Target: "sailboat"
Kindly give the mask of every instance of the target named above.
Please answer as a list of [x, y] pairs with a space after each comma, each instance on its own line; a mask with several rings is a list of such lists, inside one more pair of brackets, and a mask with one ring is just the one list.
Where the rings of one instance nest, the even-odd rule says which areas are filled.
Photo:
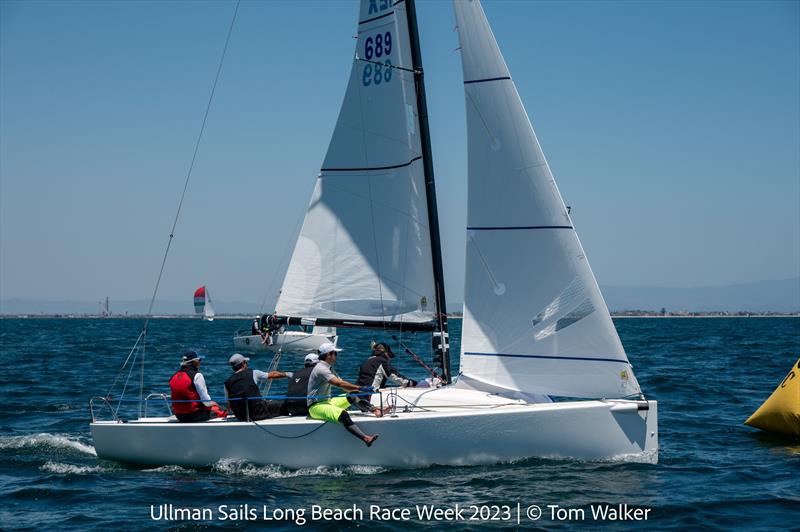
[[278, 319], [285, 325], [374, 328], [386, 332], [430, 334], [435, 365], [444, 382], [442, 387], [387, 389], [372, 398], [393, 412], [383, 417], [352, 413], [365, 432], [382, 434], [380, 442], [368, 449], [339, 427], [308, 418], [282, 418], [253, 422], [218, 420], [201, 423], [176, 423], [173, 417], [93, 421], [91, 428], [98, 456], [127, 462], [205, 466], [226, 458], [293, 467], [359, 464], [404, 467], [492, 463], [535, 457], [592, 460], [620, 459], [655, 463], [658, 456], [657, 402], [644, 399], [571, 221], [479, 1], [455, 1], [466, 97], [469, 159], [468, 235], [461, 368], [456, 376], [451, 371], [443, 270], [423, 72], [414, 0], [360, 0], [356, 52], [342, 108], [277, 303]]
[[205, 286], [201, 286], [194, 292], [194, 307], [196, 315], [201, 315], [207, 321], [213, 321], [215, 314], [211, 302], [210, 296]]
[[251, 334], [253, 329], [243, 329], [236, 331], [233, 338], [234, 348], [238, 351], [251, 353], [266, 352], [278, 353], [285, 352], [308, 353], [316, 350], [324, 343], [338, 343], [338, 337], [335, 327], [309, 326], [304, 325], [298, 330], [287, 330], [284, 326], [272, 331], [268, 331], [258, 334]]

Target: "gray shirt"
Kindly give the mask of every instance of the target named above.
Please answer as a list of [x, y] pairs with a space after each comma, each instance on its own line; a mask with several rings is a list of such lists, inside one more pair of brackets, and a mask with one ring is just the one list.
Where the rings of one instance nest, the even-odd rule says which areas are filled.
[[337, 377], [329, 365], [326, 361], [320, 360], [315, 366], [309, 377], [307, 397], [307, 403], [309, 407], [317, 402], [328, 399], [331, 393], [331, 388], [330, 381]]

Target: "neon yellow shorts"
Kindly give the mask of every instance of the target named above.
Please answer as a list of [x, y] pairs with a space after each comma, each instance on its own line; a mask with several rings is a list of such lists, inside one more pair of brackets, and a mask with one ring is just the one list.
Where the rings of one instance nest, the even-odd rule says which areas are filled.
[[350, 404], [346, 395], [339, 395], [341, 396], [332, 397], [326, 400], [315, 403], [309, 409], [309, 414], [311, 418], [326, 421], [337, 422], [341, 412], [346, 411]]

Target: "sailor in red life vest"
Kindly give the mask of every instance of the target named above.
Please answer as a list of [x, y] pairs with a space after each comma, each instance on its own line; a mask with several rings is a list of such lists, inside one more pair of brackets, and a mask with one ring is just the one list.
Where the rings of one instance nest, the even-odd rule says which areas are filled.
[[194, 351], [188, 351], [182, 356], [181, 369], [171, 377], [170, 382], [172, 408], [178, 420], [182, 422], [199, 422], [208, 420], [212, 417], [225, 417], [227, 412], [220, 409], [217, 403], [211, 400], [206, 385], [204, 377], [199, 371], [200, 364], [203, 357]]

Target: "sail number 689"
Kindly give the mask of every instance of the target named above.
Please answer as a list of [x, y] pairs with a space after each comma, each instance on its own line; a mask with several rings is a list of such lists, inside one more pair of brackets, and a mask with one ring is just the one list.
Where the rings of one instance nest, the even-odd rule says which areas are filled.
[[365, 41], [365, 47], [364, 51], [366, 60], [370, 60], [374, 57], [379, 58], [385, 55], [390, 55], [392, 48], [392, 37], [390, 32], [386, 32], [382, 34], [379, 33], [373, 37], [368, 37]]

